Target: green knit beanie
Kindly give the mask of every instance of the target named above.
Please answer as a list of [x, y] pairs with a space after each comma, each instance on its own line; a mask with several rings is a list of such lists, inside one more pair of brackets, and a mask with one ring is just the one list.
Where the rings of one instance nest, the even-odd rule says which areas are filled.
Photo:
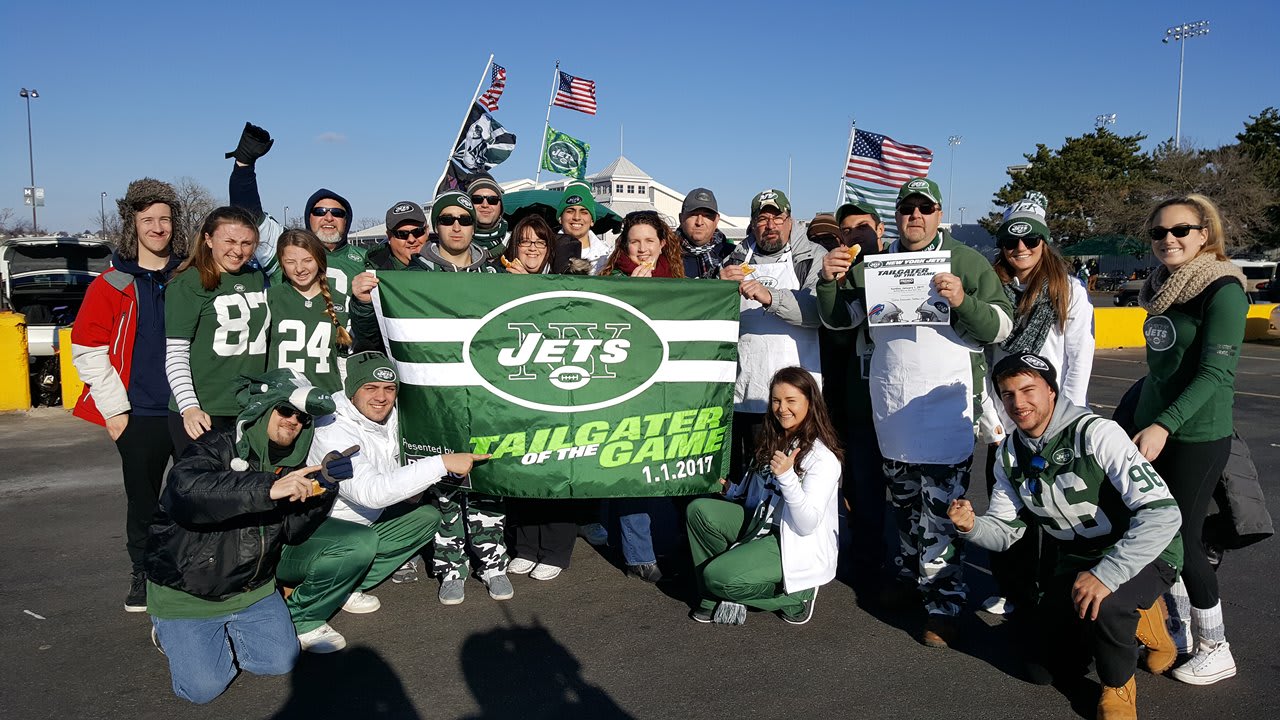
[[565, 189], [559, 204], [556, 217], [562, 217], [566, 209], [573, 206], [583, 206], [589, 213], [593, 222], [598, 219], [598, 214], [596, 202], [589, 186], [581, 183], [570, 183]]

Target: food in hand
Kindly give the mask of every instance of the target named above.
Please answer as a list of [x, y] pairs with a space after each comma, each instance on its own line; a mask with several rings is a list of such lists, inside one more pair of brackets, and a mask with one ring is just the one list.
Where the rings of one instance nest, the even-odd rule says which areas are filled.
[[746, 263], [741, 263], [740, 268], [744, 275], [749, 275], [755, 272], [755, 268]]
[[861, 252], [861, 246], [856, 244], [848, 247], [850, 255], [850, 260], [856, 259]]
[[310, 495], [313, 497], [320, 495], [327, 491], [325, 489], [318, 480], [311, 480], [311, 491]]

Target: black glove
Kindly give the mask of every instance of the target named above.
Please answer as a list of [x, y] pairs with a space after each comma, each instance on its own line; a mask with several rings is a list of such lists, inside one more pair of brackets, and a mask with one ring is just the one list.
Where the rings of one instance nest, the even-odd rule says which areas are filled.
[[322, 466], [320, 476], [317, 480], [326, 490], [333, 491], [338, 490], [338, 482], [353, 477], [353, 465], [350, 457], [361, 449], [359, 445], [354, 445], [343, 451], [332, 451], [326, 454], [322, 460]]
[[267, 154], [274, 142], [267, 130], [246, 121], [237, 149], [224, 155], [228, 159], [233, 157], [238, 161], [247, 165], [253, 165], [257, 159]]

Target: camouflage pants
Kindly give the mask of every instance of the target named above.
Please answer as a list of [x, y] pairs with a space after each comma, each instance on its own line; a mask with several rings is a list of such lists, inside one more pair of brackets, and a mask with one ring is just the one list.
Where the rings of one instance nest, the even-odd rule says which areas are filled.
[[434, 491], [432, 501], [443, 517], [435, 538], [433, 556], [433, 574], [443, 581], [465, 578], [469, 571], [469, 551], [475, 562], [477, 575], [483, 579], [504, 573], [509, 562], [504, 537], [505, 515], [503, 498], [460, 490]]
[[972, 457], [955, 465], [916, 464], [887, 460], [884, 467], [899, 533], [900, 545], [897, 560], [899, 579], [917, 585], [928, 613], [953, 616], [958, 615], [964, 603], [967, 589], [962, 578], [963, 545], [947, 515], [949, 504], [964, 495], [969, 485]]

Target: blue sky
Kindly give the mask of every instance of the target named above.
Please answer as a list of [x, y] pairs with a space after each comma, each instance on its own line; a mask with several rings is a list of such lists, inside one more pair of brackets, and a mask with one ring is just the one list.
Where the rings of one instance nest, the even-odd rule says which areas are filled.
[[273, 214], [296, 213], [312, 190], [324, 185], [349, 197], [358, 217], [380, 217], [396, 199], [429, 197], [490, 52], [509, 70], [508, 86], [496, 117], [520, 137], [514, 155], [494, 172], [500, 180], [533, 176], [554, 64], [598, 83], [599, 115], [552, 109], [551, 126], [592, 143], [588, 172], [599, 170], [619, 154], [619, 126], [625, 126], [625, 154], [659, 181], [682, 191], [701, 185], [715, 190], [724, 213], [745, 214], [752, 194], [766, 186], [785, 188], [790, 157], [795, 214], [804, 217], [834, 205], [850, 124], [936, 150], [932, 174], [946, 193], [952, 169], [948, 135], [964, 136], [954, 153], [954, 198], [947, 198], [948, 220], [971, 219], [991, 208], [991, 195], [1005, 180], [1004, 169], [1041, 142], [1056, 148], [1066, 136], [1091, 131], [1097, 114], [1117, 113], [1116, 133], [1145, 132], [1148, 147], [1174, 133], [1178, 47], [1159, 42], [1167, 26], [1207, 18], [1213, 32], [1188, 43], [1183, 106], [1183, 139], [1209, 148], [1232, 141], [1248, 116], [1280, 102], [1280, 4], [1255, 0], [1243, 3], [1131, 2], [956, 3], [773, 2], [677, 3], [216, 3], [6, 2], [0, 18], [7, 30], [1, 86], [10, 97], [0, 114], [0, 205], [27, 216], [21, 194], [28, 181], [26, 109], [18, 88], [35, 87], [42, 97], [32, 103], [36, 180], [47, 192], [40, 225], [73, 232], [98, 227], [99, 193], [108, 192], [108, 211], [132, 178], [193, 176], [225, 200], [230, 151], [246, 119], [268, 128], [278, 142], [258, 167], [264, 203]]

